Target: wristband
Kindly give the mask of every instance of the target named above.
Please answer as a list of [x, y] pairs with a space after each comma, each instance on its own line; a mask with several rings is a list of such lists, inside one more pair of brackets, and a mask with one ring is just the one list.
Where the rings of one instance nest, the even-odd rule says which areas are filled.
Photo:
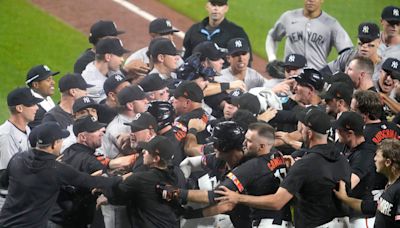
[[228, 90], [230, 87], [230, 83], [220, 83], [220, 86], [221, 92]]
[[179, 197], [182, 201], [187, 202], [188, 192], [190, 192], [186, 189], [180, 189], [179, 193]]
[[194, 128], [190, 128], [188, 131], [188, 135], [189, 133], [195, 135], [199, 132]]

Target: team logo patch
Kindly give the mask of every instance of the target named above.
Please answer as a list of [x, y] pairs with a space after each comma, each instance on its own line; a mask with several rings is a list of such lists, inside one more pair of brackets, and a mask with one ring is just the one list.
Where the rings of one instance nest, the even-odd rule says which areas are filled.
[[288, 59], [289, 62], [294, 62], [295, 60], [295, 56], [294, 55], [290, 55]]
[[397, 9], [393, 9], [393, 16], [399, 16], [400, 14], [399, 15], [399, 10]]
[[168, 27], [172, 27], [172, 25], [170, 21], [168, 20], [166, 20], [166, 26]]
[[400, 64], [396, 61], [392, 61], [391, 66], [392, 68], [397, 69], [398, 68], [398, 64]]
[[117, 80], [118, 82], [123, 80], [123, 77], [120, 75], [116, 75], [115, 78], [116, 82]]
[[43, 65], [43, 66], [46, 71], [50, 71], [50, 69], [47, 65]]
[[240, 40], [236, 40], [235, 43], [235, 47], [238, 48], [242, 47], [243, 46], [241, 41]]
[[244, 191], [244, 187], [243, 186], [239, 180], [234, 174], [230, 172], [227, 176], [230, 180], [231, 179], [237, 188], [239, 192], [243, 192]]
[[88, 97], [83, 97], [83, 102], [86, 103], [90, 103], [90, 98]]

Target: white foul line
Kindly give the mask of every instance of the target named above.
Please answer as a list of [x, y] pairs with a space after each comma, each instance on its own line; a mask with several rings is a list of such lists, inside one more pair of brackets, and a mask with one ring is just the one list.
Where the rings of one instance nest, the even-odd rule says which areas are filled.
[[[157, 18], [153, 15], [141, 9], [135, 5], [125, 0], [112, 0], [115, 2], [119, 4], [127, 9], [132, 12], [140, 16], [146, 20], [150, 22]], [[185, 35], [185, 33], [181, 31], [175, 33], [173, 34], [183, 39]], [[180, 30], [178, 29], [174, 27], [174, 29]]]

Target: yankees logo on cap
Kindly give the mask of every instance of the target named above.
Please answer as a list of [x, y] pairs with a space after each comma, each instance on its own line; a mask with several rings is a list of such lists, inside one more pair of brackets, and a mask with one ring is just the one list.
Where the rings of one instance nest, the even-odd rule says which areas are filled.
[[171, 21], [165, 18], [158, 18], [154, 20], [149, 24], [149, 33], [153, 33], [162, 35], [167, 34], [178, 32], [178, 30], [174, 29], [172, 25]]
[[306, 66], [306, 62], [307, 62], [304, 56], [299, 54], [291, 54], [287, 56], [286, 56], [285, 60], [284, 67], [290, 67], [298, 69], [300, 68], [304, 68]]
[[230, 40], [229, 39], [227, 46], [228, 51], [228, 55], [233, 55], [237, 53], [246, 53], [250, 51], [250, 47], [247, 41], [243, 38], [234, 38]]
[[379, 27], [378, 25], [374, 23], [364, 22], [365, 23], [361, 23], [358, 28], [358, 36], [359, 40], [363, 43], [368, 43], [380, 38], [380, 32]]
[[400, 8], [396, 6], [388, 6], [383, 9], [381, 16], [382, 19], [388, 21], [386, 22], [392, 23], [392, 22], [396, 23], [400, 22]]
[[400, 80], [400, 64], [399, 66], [400, 61], [397, 59], [393, 58], [389, 58], [385, 60], [382, 65], [382, 70], [383, 70], [389, 74], [390, 74], [393, 79], [395, 79]]

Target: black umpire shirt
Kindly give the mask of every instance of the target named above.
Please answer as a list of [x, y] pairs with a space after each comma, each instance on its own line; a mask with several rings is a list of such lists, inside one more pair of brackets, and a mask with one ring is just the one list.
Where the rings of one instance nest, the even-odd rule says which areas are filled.
[[173, 204], [165, 201], [161, 197], [156, 191], [155, 185], [162, 182], [176, 186], [183, 187], [184, 183], [184, 178], [183, 174], [180, 170], [173, 167], [163, 170], [156, 168], [151, 168], [147, 171], [134, 173], [125, 180], [115, 187], [113, 191], [106, 194], [107, 198], [113, 203], [128, 203], [128, 211], [131, 217], [131, 222], [134, 222], [133, 227], [144, 228], [172, 228], [179, 227], [179, 221], [174, 212], [175, 208]]
[[333, 144], [321, 144], [310, 148], [305, 155], [290, 168], [288, 174], [280, 186], [287, 190], [296, 197], [295, 216], [295, 228], [305, 228], [318, 226], [329, 222], [336, 217], [343, 217], [346, 213], [343, 209], [340, 201], [334, 195], [333, 189], [340, 180], [344, 180], [349, 187], [350, 183], [351, 172], [350, 167], [345, 157], [337, 150]]
[[17, 153], [10, 161], [8, 166], [6, 174], [2, 179], [3, 184], [9, 182], [8, 193], [5, 203], [0, 213], [0, 227], [25, 227], [29, 228], [36, 227], [46, 227], [50, 215], [62, 185], [71, 185], [88, 188], [97, 188], [108, 189], [122, 181], [120, 177], [111, 178], [101, 177], [93, 177], [88, 174], [80, 172], [69, 166], [57, 161], [55, 155], [39, 150], [34, 149], [26, 152]]

